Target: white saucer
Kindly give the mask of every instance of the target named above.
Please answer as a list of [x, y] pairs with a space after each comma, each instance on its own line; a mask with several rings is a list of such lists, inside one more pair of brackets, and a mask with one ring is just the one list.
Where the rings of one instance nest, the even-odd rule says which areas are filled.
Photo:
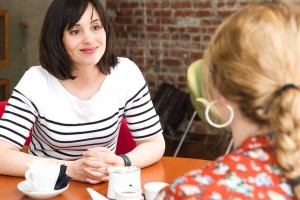
[[26, 180], [20, 182], [17, 186], [17, 188], [23, 193], [29, 196], [30, 197], [34, 198], [41, 199], [51, 198], [56, 196], [64, 192], [69, 186], [69, 183], [66, 187], [59, 190], [55, 190], [43, 192], [37, 192], [29, 191], [29, 187]]

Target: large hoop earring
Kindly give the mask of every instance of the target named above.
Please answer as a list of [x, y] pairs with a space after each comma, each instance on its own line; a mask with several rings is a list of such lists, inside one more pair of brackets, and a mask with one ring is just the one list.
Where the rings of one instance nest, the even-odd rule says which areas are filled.
[[232, 122], [234, 117], [234, 113], [233, 108], [229, 105], [227, 104], [226, 106], [229, 112], [230, 112], [230, 116], [227, 122], [226, 122], [222, 124], [217, 124], [213, 122], [212, 121], [209, 116], [209, 111], [211, 107], [212, 106], [216, 103], [218, 102], [216, 101], [212, 101], [214, 102], [210, 102], [207, 106], [205, 110], [205, 116], [208, 123], [212, 126], [216, 128], [223, 128], [227, 126]]

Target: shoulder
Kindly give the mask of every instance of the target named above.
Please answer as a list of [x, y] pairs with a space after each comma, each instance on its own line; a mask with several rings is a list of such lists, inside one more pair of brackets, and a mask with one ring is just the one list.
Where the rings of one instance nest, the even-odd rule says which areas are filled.
[[30, 78], [31, 80], [34, 79], [34, 80], [39, 79], [43, 79], [48, 77], [51, 76], [42, 66], [33, 66], [29, 68], [25, 73], [23, 77], [24, 78]]
[[46, 71], [45, 69], [40, 66], [32, 66], [26, 71], [16, 86], [15, 89], [19, 91], [20, 92], [27, 94], [34, 92], [40, 92], [44, 91], [44, 89], [48, 87], [48, 85], [53, 83], [53, 76]]
[[[175, 190], [166, 189], [162, 195], [164, 196], [167, 194], [176, 197], [182, 197], [182, 195], [191, 198], [201, 195], [205, 199], [212, 195], [216, 195], [225, 199], [225, 197], [236, 198], [238, 197], [244, 199], [257, 199], [259, 194], [267, 195], [269, 191], [275, 192], [276, 190], [277, 195], [285, 197], [289, 196], [289, 193], [279, 188], [281, 184], [288, 188], [289, 187], [285, 179], [280, 175], [281, 173], [279, 168], [273, 160], [261, 162], [263, 161], [255, 155], [252, 155], [252, 152], [235, 152], [223, 157], [218, 158], [216, 161], [211, 163], [204, 168], [191, 171], [187, 173], [183, 176], [176, 179], [170, 186]], [[266, 154], [259, 154], [261, 155], [266, 156]], [[267, 153], [268, 155], [272, 154]]]
[[114, 71], [118, 71], [122, 73], [125, 72], [128, 74], [129, 73], [140, 73], [140, 69], [139, 68], [133, 61], [128, 58], [122, 57], [118, 57], [119, 62], [113, 70]]
[[126, 83], [127, 86], [131, 87], [135, 85], [138, 87], [145, 84], [145, 80], [143, 75], [138, 66], [131, 60], [127, 58], [123, 57], [118, 57], [119, 62], [117, 66], [111, 70], [111, 76], [118, 80], [117, 82], [119, 82], [123, 84]]
[[126, 57], [118, 57], [119, 62], [117, 66], [120, 65], [131, 65], [131, 66], [135, 65], [136, 67], [136, 65], [133, 61]]

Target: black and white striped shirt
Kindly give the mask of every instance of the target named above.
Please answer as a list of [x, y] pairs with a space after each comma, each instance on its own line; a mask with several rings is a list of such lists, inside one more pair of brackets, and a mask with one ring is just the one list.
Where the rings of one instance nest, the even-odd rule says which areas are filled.
[[40, 66], [31, 67], [24, 75], [14, 89], [0, 123], [0, 139], [7, 141], [21, 148], [29, 134], [30, 129], [32, 129], [32, 139], [29, 150], [29, 153], [37, 156], [68, 160], [73, 160], [82, 157], [82, 152], [89, 148], [100, 146], [108, 147], [110, 150], [115, 151], [121, 120], [125, 116], [134, 139], [137, 141], [146, 139], [162, 133], [161, 125], [157, 114], [153, 106], [146, 82], [138, 67], [131, 61], [126, 58], [119, 58], [120, 62], [105, 79], [100, 89], [93, 97], [88, 100], [81, 100], [69, 93], [60, 83], [57, 79]]

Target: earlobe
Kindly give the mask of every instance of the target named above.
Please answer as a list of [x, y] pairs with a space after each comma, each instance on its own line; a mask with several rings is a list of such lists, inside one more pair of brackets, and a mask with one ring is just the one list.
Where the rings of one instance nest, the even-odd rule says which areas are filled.
[[232, 107], [236, 107], [234, 105], [236, 104], [231, 101], [225, 98], [225, 97], [221, 95], [217, 98], [219, 104], [220, 103], [222, 105], [230, 105]]
[[216, 100], [218, 102], [223, 105], [226, 104], [228, 104], [228, 102], [226, 98], [224, 96], [220, 95]]
[[205, 116], [208, 123], [212, 126], [216, 128], [223, 128], [227, 126], [232, 122], [234, 117], [234, 113], [233, 109], [229, 104], [225, 104], [230, 114], [228, 121], [222, 124], [218, 124], [214, 122], [210, 119], [209, 112], [210, 108], [215, 104], [221, 102], [215, 101], [211, 101], [213, 102], [210, 102], [207, 106], [205, 110]]

